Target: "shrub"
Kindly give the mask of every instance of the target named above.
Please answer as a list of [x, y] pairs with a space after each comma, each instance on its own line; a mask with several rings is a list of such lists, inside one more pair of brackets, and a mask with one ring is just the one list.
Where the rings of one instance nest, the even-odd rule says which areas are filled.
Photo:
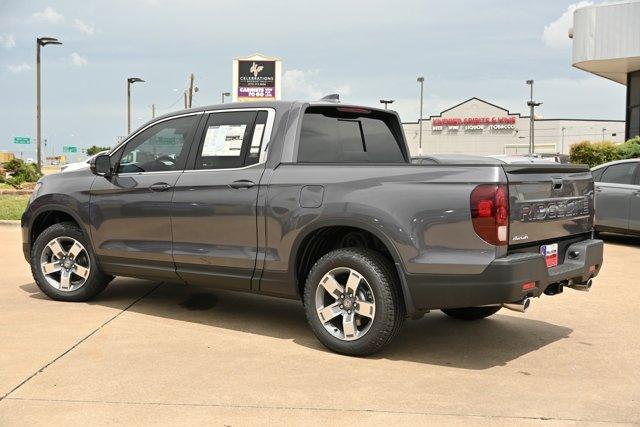
[[92, 156], [102, 151], [110, 150], [110, 147], [102, 147], [94, 145], [85, 150], [88, 156]]
[[12, 160], [4, 164], [4, 169], [12, 175], [4, 180], [4, 181], [18, 189], [23, 182], [35, 182], [42, 176], [38, 173], [36, 164], [28, 164], [20, 159], [12, 159]]
[[620, 159], [621, 157], [620, 147], [609, 141], [594, 143], [588, 141], [584, 141], [573, 145], [570, 147], [570, 161], [573, 163], [586, 164], [592, 167], [604, 163]]
[[618, 147], [620, 154], [620, 158], [625, 159], [636, 158], [640, 158], [640, 136], [631, 139], [627, 141], [623, 144]]

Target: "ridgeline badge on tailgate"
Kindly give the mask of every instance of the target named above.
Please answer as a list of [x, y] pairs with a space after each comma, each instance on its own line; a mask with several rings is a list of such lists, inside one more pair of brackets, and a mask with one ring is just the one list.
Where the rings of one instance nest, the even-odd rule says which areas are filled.
[[571, 218], [589, 215], [589, 201], [587, 197], [579, 197], [574, 198], [534, 201], [523, 203], [519, 203], [520, 222], [532, 222], [563, 218]]

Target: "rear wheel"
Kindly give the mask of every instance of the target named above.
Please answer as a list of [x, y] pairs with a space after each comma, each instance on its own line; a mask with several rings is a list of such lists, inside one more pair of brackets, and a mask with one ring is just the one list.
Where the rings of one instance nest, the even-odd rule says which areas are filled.
[[445, 314], [453, 318], [461, 320], [465, 320], [469, 321], [482, 319], [490, 316], [494, 314], [500, 310], [502, 306], [488, 306], [486, 307], [471, 307], [465, 308], [443, 309], [442, 310]]
[[40, 234], [33, 245], [31, 253], [31, 270], [36, 283], [42, 292], [54, 300], [67, 301], [86, 301], [100, 293], [113, 278], [102, 273], [99, 269], [95, 255], [92, 250], [88, 240], [76, 224], [69, 222], [53, 224]]
[[312, 267], [306, 282], [304, 294], [304, 302], [307, 319], [317, 338], [328, 348], [339, 353], [358, 356], [370, 355], [384, 348], [399, 332], [404, 321], [405, 311], [393, 266], [385, 257], [375, 251], [359, 248], [346, 248], [332, 251], [324, 256]]

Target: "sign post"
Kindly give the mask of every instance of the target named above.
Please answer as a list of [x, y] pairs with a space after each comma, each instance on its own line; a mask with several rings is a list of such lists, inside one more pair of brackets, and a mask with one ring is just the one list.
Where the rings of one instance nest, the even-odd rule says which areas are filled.
[[239, 57], [234, 59], [233, 64], [233, 87], [232, 98], [234, 102], [269, 100], [279, 100], [283, 97], [281, 91], [282, 61], [274, 57], [269, 57], [259, 54], [255, 54], [247, 57]]

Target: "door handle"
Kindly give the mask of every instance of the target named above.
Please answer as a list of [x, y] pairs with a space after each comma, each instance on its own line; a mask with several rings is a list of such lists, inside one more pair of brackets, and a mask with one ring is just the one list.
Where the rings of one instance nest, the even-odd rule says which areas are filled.
[[256, 185], [255, 183], [249, 180], [237, 180], [228, 185], [230, 186], [228, 187], [235, 189], [247, 189], [251, 188]]
[[163, 182], [158, 182], [160, 183], [155, 183], [149, 186], [149, 189], [154, 192], [160, 192], [165, 191], [171, 188], [171, 185], [167, 183]]

